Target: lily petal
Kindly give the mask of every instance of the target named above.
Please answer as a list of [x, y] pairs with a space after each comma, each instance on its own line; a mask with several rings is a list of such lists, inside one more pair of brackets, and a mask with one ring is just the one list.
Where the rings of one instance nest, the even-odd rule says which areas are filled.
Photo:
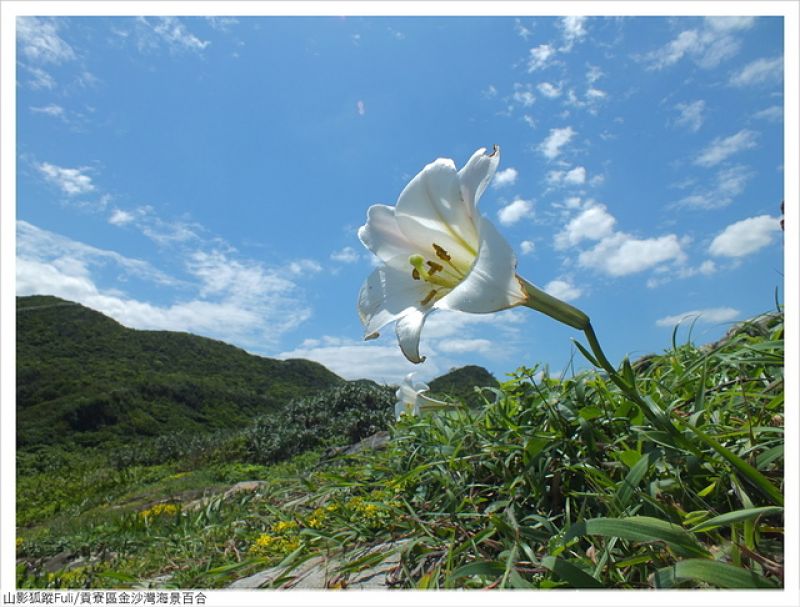
[[[365, 328], [365, 339], [377, 337], [377, 332], [385, 325], [407, 314], [411, 310], [420, 307], [430, 289], [429, 285], [421, 281], [417, 281], [412, 278], [407, 256], [401, 255], [391, 259], [383, 266], [373, 271], [362, 286], [359, 294], [358, 305], [359, 316]], [[428, 309], [433, 307], [429, 304]]]
[[395, 418], [399, 420], [403, 413], [408, 413], [408, 408], [405, 402], [398, 401], [395, 405]]
[[491, 313], [525, 303], [527, 295], [516, 275], [516, 258], [511, 247], [488, 219], [480, 217], [481, 241], [477, 259], [467, 277], [444, 297], [435, 304], [436, 308], [455, 310], [472, 313]]
[[495, 145], [492, 154], [486, 154], [486, 149], [482, 148], [476, 151], [462, 169], [458, 173], [462, 197], [473, 218], [477, 221], [478, 216], [477, 209], [477, 203], [494, 176], [500, 160], [500, 147]]
[[415, 363], [419, 363], [424, 362], [425, 357], [420, 357], [419, 352], [419, 346], [420, 336], [426, 317], [430, 310], [422, 311], [418, 309], [410, 309], [396, 321], [396, 332], [399, 344], [403, 353], [410, 362]]
[[383, 261], [388, 261], [393, 257], [400, 255], [408, 256], [416, 251], [413, 244], [408, 240], [400, 229], [396, 220], [394, 207], [383, 205], [373, 205], [368, 209], [367, 218], [367, 223], [359, 228], [358, 235], [362, 243], [374, 254]]
[[436, 243], [463, 265], [469, 266], [476, 253], [479, 240], [471, 212], [466, 206], [462, 197], [458, 174], [451, 159], [438, 159], [424, 168], [404, 189], [399, 196], [395, 213], [396, 220], [405, 237], [415, 245], [418, 251], [433, 253], [432, 244]]

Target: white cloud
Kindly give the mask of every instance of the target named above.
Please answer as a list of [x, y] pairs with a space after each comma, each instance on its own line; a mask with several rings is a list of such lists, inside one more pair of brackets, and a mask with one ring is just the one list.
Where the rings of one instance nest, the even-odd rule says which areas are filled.
[[206, 16], [205, 18], [211, 27], [217, 31], [228, 32], [233, 26], [238, 24], [239, 20], [233, 17]]
[[692, 58], [698, 66], [704, 69], [711, 69], [736, 55], [741, 47], [741, 40], [734, 34], [751, 26], [754, 21], [747, 17], [714, 17], [704, 20], [702, 27], [695, 29], [683, 30], [672, 40], [660, 48], [645, 54], [642, 58], [648, 65], [648, 69], [659, 70], [674, 65], [686, 57]]
[[649, 69], [662, 69], [678, 62], [688, 53], [696, 53], [702, 46], [700, 41], [698, 32], [695, 30], [686, 30], [679, 33], [677, 37], [658, 50], [649, 53], [645, 56], [645, 60], [650, 64]]
[[615, 277], [637, 273], [654, 267], [665, 262], [673, 261], [680, 263], [684, 262], [686, 258], [678, 238], [673, 234], [655, 238], [638, 239], [631, 235], [621, 232], [617, 232], [604, 238], [594, 247], [579, 254], [578, 261], [581, 266], [594, 269]]
[[58, 35], [58, 24], [56, 20], [33, 17], [17, 17], [17, 38], [22, 55], [31, 61], [44, 63], [59, 64], [75, 59], [75, 54], [71, 46]]
[[586, 180], [586, 169], [582, 166], [578, 166], [565, 173], [564, 179], [565, 183], [577, 185], [583, 184]]
[[714, 256], [735, 257], [742, 257], [753, 253], [771, 244], [776, 234], [780, 231], [779, 218], [766, 215], [761, 215], [736, 222], [728, 226], [714, 238], [709, 248], [709, 253]]
[[528, 84], [514, 83], [514, 92], [512, 96], [513, 101], [525, 107], [529, 107], [533, 105], [536, 99], [532, 91], [532, 85]]
[[490, 340], [481, 338], [469, 339], [463, 339], [454, 338], [440, 341], [437, 348], [440, 352], [461, 354], [466, 353], [485, 353], [489, 352], [496, 347]]
[[[18, 220], [16, 226], [18, 259], [42, 264], [51, 263], [56, 267], [85, 268], [79, 272], [72, 272], [66, 278], [70, 279], [76, 276], [87, 277], [92, 266], [101, 267], [111, 264], [118, 266], [127, 274], [161, 285], [170, 286], [178, 286], [180, 282], [144, 261], [125, 257], [113, 251], [96, 248], [39, 228], [25, 221]], [[47, 293], [47, 279], [33, 275], [22, 275], [29, 282], [45, 287], [40, 291], [26, 291], [25, 294], [38, 292]]]
[[679, 269], [676, 275], [680, 278], [689, 278], [698, 275], [709, 276], [714, 274], [718, 270], [716, 263], [712, 260], [704, 260], [699, 266], [693, 267], [688, 266]]
[[685, 127], [692, 132], [697, 132], [703, 124], [704, 118], [703, 113], [705, 109], [705, 100], [698, 100], [690, 103], [679, 103], [674, 107], [680, 112], [680, 116], [675, 121], [676, 125]]
[[554, 245], [557, 250], [563, 250], [571, 246], [575, 246], [585, 240], [597, 241], [612, 235], [616, 220], [607, 210], [604, 204], [590, 204], [579, 214], [571, 219], [562, 231], [555, 236]]
[[[377, 339], [366, 342], [349, 338], [326, 336], [319, 339], [306, 339], [299, 347], [279, 354], [279, 358], [303, 358], [319, 362], [346, 379], [368, 378], [381, 383], [397, 384], [411, 371], [417, 372], [419, 379], [426, 380], [441, 374], [451, 367], [475, 362], [473, 354], [495, 357], [504, 356], [513, 350], [512, 346], [518, 334], [518, 327], [525, 320], [525, 315], [516, 310], [507, 310], [496, 314], [484, 315], [442, 311], [429, 316], [422, 334], [421, 352], [428, 357], [421, 365], [414, 365], [406, 360], [397, 344], [393, 330], [386, 330], [384, 335]], [[467, 361], [449, 359], [446, 355], [456, 355], [469, 354]], [[490, 336], [479, 335], [475, 331], [486, 331]], [[503, 346], [498, 346], [494, 338], [499, 338]]]
[[85, 169], [64, 168], [45, 162], [38, 165], [38, 168], [47, 181], [57, 186], [65, 193], [69, 196], [74, 196], [89, 193], [95, 190], [91, 177], [82, 173]]
[[572, 301], [578, 298], [582, 295], [582, 290], [566, 280], [558, 279], [549, 282], [544, 288], [545, 292], [554, 297], [563, 301]]
[[348, 264], [357, 262], [359, 259], [359, 254], [354, 248], [347, 246], [342, 249], [331, 253], [330, 258], [334, 261]]
[[540, 143], [539, 149], [544, 156], [551, 160], [559, 156], [562, 147], [570, 142], [570, 140], [577, 134], [569, 125], [568, 127], [551, 129], [547, 138]]
[[515, 32], [522, 38], [526, 40], [534, 33], [530, 29], [523, 25], [519, 18], [515, 18]]
[[64, 108], [56, 104], [50, 104], [45, 106], [39, 107], [30, 107], [30, 110], [35, 113], [39, 113], [54, 117], [64, 118]]
[[199, 280], [199, 292], [202, 297], [223, 296], [227, 299], [239, 302], [255, 302], [273, 295], [291, 292], [295, 287], [294, 283], [285, 277], [282, 273], [268, 269], [259, 263], [253, 261], [232, 259], [224, 252], [212, 248], [212, 250], [196, 250], [189, 255], [186, 264], [187, 271]]
[[751, 16], [709, 16], [704, 18], [706, 23], [712, 30], [727, 32], [748, 29], [754, 25], [755, 21], [755, 17]]
[[600, 89], [589, 87], [586, 92], [586, 97], [589, 102], [594, 101], [605, 99], [607, 97], [607, 93]]
[[561, 94], [561, 88], [556, 86], [549, 82], [542, 82], [537, 85], [537, 89], [540, 93], [546, 97], [551, 98], [558, 98]]
[[[234, 259], [216, 250], [190, 252], [184, 260], [190, 279], [180, 280], [168, 275], [142, 260], [128, 258], [113, 251], [99, 249], [38, 228], [25, 222], [17, 221], [17, 291], [19, 295], [50, 294], [76, 301], [106, 314], [129, 327], [191, 332], [262, 350], [275, 345], [280, 336], [305, 321], [312, 314], [293, 282], [287, 279], [284, 272], [267, 268], [258, 262]], [[112, 284], [124, 285], [125, 276], [133, 276], [160, 285], [159, 294], [170, 298], [170, 293], [165, 287], [176, 289], [175, 302], [159, 305], [133, 298], [115, 286], [102, 286], [109, 268], [122, 273]]]
[[583, 16], [570, 15], [563, 18], [560, 24], [564, 39], [564, 45], [560, 50], [569, 52], [575, 43], [580, 41], [586, 36], [586, 30], [584, 26], [587, 18]]
[[586, 169], [582, 166], [577, 166], [567, 171], [561, 170], [555, 170], [547, 172], [547, 179], [548, 183], [554, 186], [573, 185], [583, 185], [586, 181]]
[[358, 114], [361, 116], [365, 115], [366, 110], [365, 109], [365, 105], [363, 101], [364, 100], [358, 100], [356, 104], [356, 109]]
[[506, 226], [510, 226], [525, 218], [533, 216], [533, 204], [531, 201], [518, 198], [513, 201], [498, 211], [498, 218], [501, 224]]
[[783, 57], [776, 57], [771, 59], [763, 58], [759, 59], [747, 64], [739, 71], [731, 76], [729, 83], [733, 86], [740, 87], [762, 84], [776, 83], [782, 81], [783, 71]]
[[498, 90], [494, 85], [490, 84], [487, 88], [482, 91], [482, 94], [485, 98], [490, 99], [496, 97], [498, 94]]
[[525, 240], [520, 243], [520, 248], [523, 255], [526, 255], [534, 252], [536, 248], [535, 242], [530, 240]]
[[739, 310], [728, 307], [721, 307], [719, 308], [710, 308], [698, 310], [692, 310], [679, 314], [667, 316], [657, 320], [655, 325], [665, 327], [672, 327], [688, 320], [696, 320], [703, 323], [709, 324], [729, 322], [738, 318], [740, 314]]
[[763, 119], [772, 122], [779, 122], [783, 120], [783, 107], [775, 105], [764, 109], [757, 112], [753, 115], [756, 118]]
[[[732, 36], [726, 35], [718, 38], [713, 37], [696, 61], [701, 68], [710, 69], [717, 67], [721, 63], [731, 58], [737, 54], [741, 46], [741, 42]], [[707, 39], [710, 36], [706, 35]]]
[[112, 213], [108, 220], [109, 224], [120, 226], [125, 225], [133, 221], [135, 217], [132, 213], [125, 211], [121, 209], [115, 209]]
[[542, 44], [532, 49], [531, 47], [528, 64], [528, 73], [533, 72], [546, 67], [556, 52], [554, 48], [548, 44]]
[[144, 17], [137, 17], [137, 24], [139, 25], [137, 43], [139, 50], [151, 50], [159, 48], [162, 43], [172, 52], [180, 52], [184, 51], [201, 52], [209, 45], [210, 41], [202, 40], [190, 32], [183, 23], [177, 17], [154, 17], [149, 20]]
[[745, 150], [750, 149], [756, 146], [757, 133], [751, 130], [743, 129], [731, 136], [724, 138], [717, 137], [703, 150], [695, 160], [695, 164], [705, 167], [709, 167], [714, 166], [731, 156]]
[[716, 174], [713, 188], [696, 190], [690, 195], [685, 197], [678, 202], [676, 206], [685, 207], [707, 209], [721, 208], [730, 205], [734, 198], [743, 192], [748, 181], [755, 175], [748, 167], [741, 165], [735, 165], [721, 170]]
[[496, 173], [493, 180], [492, 184], [494, 188], [500, 188], [512, 185], [516, 182], [518, 175], [517, 169], [510, 167]]
[[294, 275], [301, 276], [303, 275], [316, 274], [322, 271], [322, 266], [317, 261], [310, 259], [298, 259], [289, 263], [289, 271]]
[[600, 79], [604, 74], [598, 66], [589, 66], [586, 76], [587, 81], [590, 85], [594, 83]]
[[284, 351], [276, 356], [281, 359], [301, 358], [318, 362], [345, 379], [352, 380], [364, 378], [387, 384], [398, 385], [409, 372], [417, 372], [428, 379], [442, 372], [431, 357], [420, 365], [415, 365], [406, 360], [396, 343], [392, 343], [388, 337], [385, 345], [372, 342], [364, 342], [325, 336], [319, 340], [308, 340], [301, 346], [288, 351]]
[[136, 225], [145, 236], [160, 246], [165, 247], [173, 246], [177, 244], [187, 244], [191, 242], [199, 243], [202, 229], [198, 224], [180, 220], [170, 221], [165, 220], [156, 215], [149, 205], [136, 209]]
[[26, 81], [26, 84], [31, 88], [36, 90], [41, 89], [46, 89], [50, 90], [54, 89], [56, 85], [56, 81], [48, 72], [41, 68], [27, 65], [21, 66], [32, 75], [32, 79]]

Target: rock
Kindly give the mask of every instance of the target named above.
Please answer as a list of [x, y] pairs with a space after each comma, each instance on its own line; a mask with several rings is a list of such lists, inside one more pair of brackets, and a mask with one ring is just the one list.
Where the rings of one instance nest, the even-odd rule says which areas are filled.
[[74, 557], [75, 553], [68, 550], [65, 550], [46, 560], [42, 566], [43, 571], [51, 574], [64, 569]]
[[223, 499], [227, 499], [236, 494], [246, 492], [253, 492], [266, 485], [266, 481], [256, 480], [251, 481], [243, 481], [237, 483], [223, 493]]
[[[266, 481], [255, 480], [249, 481], [242, 481], [235, 484], [221, 494], [222, 500], [226, 500], [237, 494], [247, 492], [254, 492], [266, 485]], [[182, 507], [182, 511], [196, 511], [208, 505], [214, 499], [220, 497], [220, 494], [212, 494], [186, 503]]]
[[88, 567], [99, 563], [104, 560], [104, 557], [109, 560], [116, 557], [116, 553], [104, 553], [99, 555], [94, 554], [87, 557], [81, 556], [69, 550], [65, 550], [46, 560], [41, 567], [43, 572], [52, 573], [60, 571], [70, 571], [82, 567]]
[[[273, 567], [233, 582], [228, 588], [235, 589], [250, 589], [271, 587], [272, 582], [280, 577], [291, 577], [278, 587], [282, 589], [297, 589], [316, 590], [329, 588], [350, 589], [386, 589], [392, 586], [395, 581], [393, 575], [399, 568], [401, 556], [400, 551], [405, 541], [389, 542], [350, 551], [345, 556], [341, 554], [326, 556], [320, 555], [313, 557], [286, 573], [283, 567]], [[342, 572], [348, 563], [380, 552], [387, 552], [380, 562], [353, 573]]]
[[390, 437], [388, 431], [380, 431], [372, 435], [363, 439], [357, 443], [348, 446], [334, 447], [327, 450], [323, 455], [324, 458], [330, 458], [341, 455], [351, 455], [368, 450], [376, 450], [384, 447], [388, 444]]

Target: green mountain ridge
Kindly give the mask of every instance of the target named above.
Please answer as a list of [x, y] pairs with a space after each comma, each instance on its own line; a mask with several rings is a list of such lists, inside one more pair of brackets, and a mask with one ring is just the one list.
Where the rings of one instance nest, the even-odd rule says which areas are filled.
[[281, 408], [289, 399], [311, 395], [323, 389], [345, 384], [344, 380], [320, 364], [304, 360], [276, 360], [247, 353], [240, 348], [218, 341], [186, 333], [129, 329], [95, 310], [51, 296], [17, 297], [17, 439], [19, 448], [73, 441], [83, 446], [179, 431], [207, 431], [239, 425], [255, 415]]
[[[321, 395], [327, 390], [349, 386], [378, 386], [369, 380], [348, 382], [318, 363], [301, 359], [279, 360], [254, 355], [230, 344], [187, 333], [130, 329], [103, 314], [79, 304], [51, 296], [17, 297], [17, 445], [20, 450], [35, 450], [44, 446], [85, 447], [112, 445], [117, 448], [150, 437], [191, 433], [201, 434], [245, 427], [258, 417], [285, 409], [290, 402], [306, 398], [339, 398]], [[433, 391], [477, 403], [473, 385], [497, 386], [497, 382], [484, 368], [472, 366], [454, 370], [430, 383]]]

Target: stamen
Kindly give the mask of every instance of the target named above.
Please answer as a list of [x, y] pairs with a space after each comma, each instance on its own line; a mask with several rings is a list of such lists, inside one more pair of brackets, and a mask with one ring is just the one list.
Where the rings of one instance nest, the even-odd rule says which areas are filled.
[[444, 268], [443, 266], [433, 261], [428, 261], [426, 262], [430, 269], [430, 274], [433, 275], [437, 272], [441, 272]]
[[444, 248], [437, 244], [433, 242], [433, 247], [437, 256], [438, 257], [443, 260], [449, 262], [452, 260], [448, 252]]
[[430, 281], [430, 275], [425, 268], [425, 261], [422, 255], [414, 254], [409, 257], [409, 264], [413, 267], [412, 276], [415, 280], [420, 279], [427, 281]]
[[433, 288], [421, 302], [421, 305], [427, 305], [435, 296], [437, 292], [437, 290]]

